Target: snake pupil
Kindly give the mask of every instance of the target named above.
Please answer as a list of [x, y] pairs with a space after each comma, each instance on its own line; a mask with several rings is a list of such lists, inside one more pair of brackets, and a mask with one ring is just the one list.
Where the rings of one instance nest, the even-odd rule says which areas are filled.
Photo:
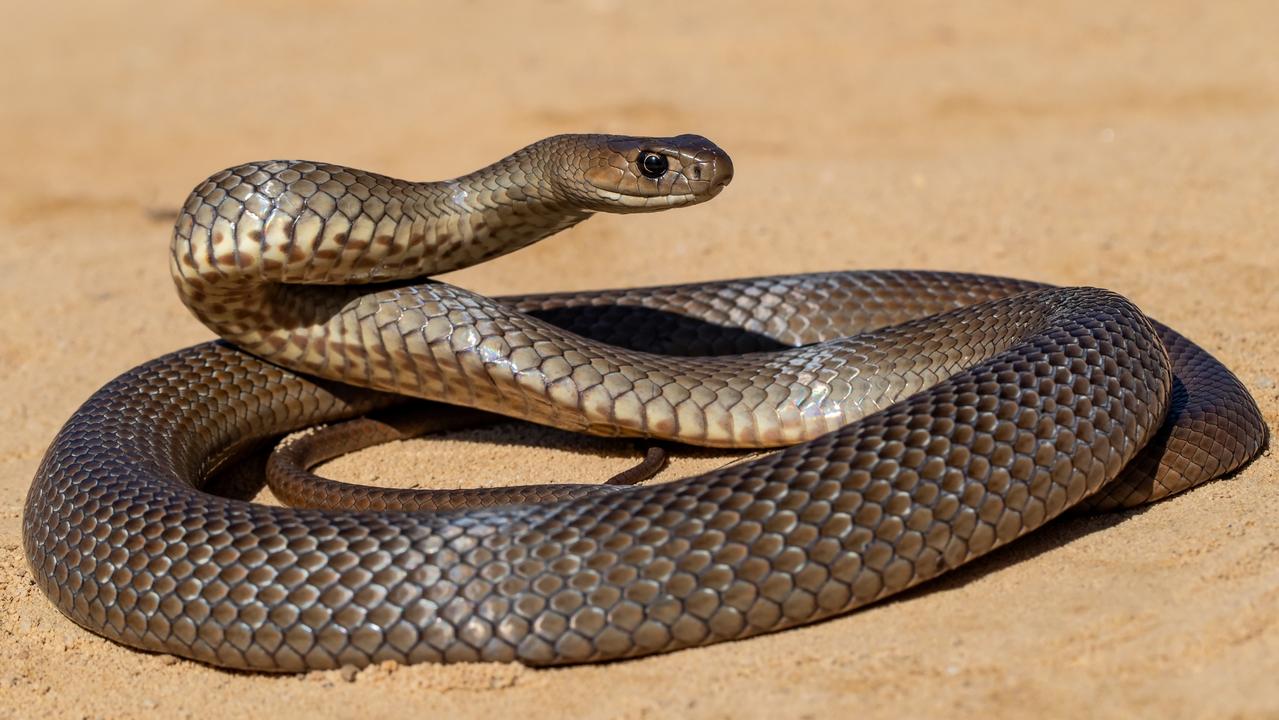
[[666, 157], [655, 153], [645, 152], [639, 157], [639, 164], [641, 172], [644, 176], [653, 179], [657, 179], [666, 173], [669, 168], [669, 163]]

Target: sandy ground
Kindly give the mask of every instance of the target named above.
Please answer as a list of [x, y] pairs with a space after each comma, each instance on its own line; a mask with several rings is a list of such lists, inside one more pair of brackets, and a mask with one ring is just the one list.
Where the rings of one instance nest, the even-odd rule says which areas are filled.
[[[598, 1], [515, 5], [481, 2], [436, 7], [256, 2], [156, 5], [8, 3], [0, 32], [0, 604], [0, 716], [9, 717], [555, 717], [895, 717], [900, 716], [1279, 717], [1279, 464], [1267, 454], [1238, 475], [1135, 513], [1068, 519], [899, 600], [793, 632], [631, 662], [547, 671], [500, 665], [392, 667], [285, 677], [239, 674], [124, 649], [83, 631], [59, 615], [32, 584], [20, 547], [20, 515], [25, 492], [47, 442], [78, 404], [117, 372], [210, 336], [178, 303], [167, 275], [167, 213], [205, 174], [240, 161], [282, 156], [329, 160], [405, 177], [442, 178], [475, 168], [541, 136], [564, 131], [707, 134], [735, 156], [737, 179], [709, 205], [664, 215], [597, 218], [552, 241], [451, 278], [480, 292], [505, 293], [859, 267], [920, 267], [987, 272], [1116, 289], [1216, 352], [1252, 389], [1272, 427], [1279, 418], [1279, 52], [1274, 3], [1029, 3], [786, 3], [630, 3]], [[605, 476], [628, 462], [628, 449], [516, 424], [454, 437], [372, 450], [329, 467], [336, 477], [445, 486], [474, 471], [526, 481]], [[667, 476], [722, 463], [721, 457], [681, 457]]]

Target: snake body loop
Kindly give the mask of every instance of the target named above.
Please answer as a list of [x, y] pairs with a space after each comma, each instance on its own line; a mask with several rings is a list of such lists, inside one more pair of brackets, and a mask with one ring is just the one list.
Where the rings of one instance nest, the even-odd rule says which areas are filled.
[[[408, 183], [332, 165], [286, 161], [246, 165], [213, 176], [191, 194], [178, 221], [170, 259], [180, 296], [199, 318], [227, 339], [175, 352], [127, 372], [93, 395], [58, 433], [37, 472], [24, 513], [24, 546], [36, 581], [64, 613], [90, 630], [129, 645], [230, 667], [290, 671], [386, 661], [514, 660], [543, 665], [626, 658], [754, 635], [837, 615], [924, 581], [1029, 532], [1072, 507], [1121, 508], [1157, 499], [1239, 467], [1264, 446], [1267, 429], [1240, 382], [1211, 356], [1114, 293], [974, 275], [888, 271], [782, 276], [665, 287], [492, 299], [421, 277], [506, 253], [603, 211], [630, 212], [690, 204], [714, 197], [732, 177], [728, 156], [702, 137], [562, 136], [539, 142], [479, 172], [441, 183]], [[237, 458], [284, 433], [393, 406], [402, 393], [598, 434], [644, 436], [726, 447], [788, 446], [754, 461], [650, 487], [550, 486], [428, 514], [385, 503], [364, 511], [275, 508], [240, 500], [261, 485], [225, 479]]]

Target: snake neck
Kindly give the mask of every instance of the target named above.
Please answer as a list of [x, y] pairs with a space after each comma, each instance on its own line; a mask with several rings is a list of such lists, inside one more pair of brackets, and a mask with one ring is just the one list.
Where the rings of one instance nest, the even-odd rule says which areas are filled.
[[[198, 318], [218, 334], [252, 351], [272, 337], [324, 324], [362, 290], [360, 284], [402, 281], [451, 271], [511, 252], [572, 226], [592, 214], [561, 192], [541, 170], [534, 150], [526, 149], [476, 172], [443, 182], [408, 182], [338, 166], [302, 161], [275, 161], [242, 165], [212, 176], [191, 193], [177, 221], [171, 247], [171, 271], [181, 299]], [[354, 288], [306, 286], [354, 284]]]

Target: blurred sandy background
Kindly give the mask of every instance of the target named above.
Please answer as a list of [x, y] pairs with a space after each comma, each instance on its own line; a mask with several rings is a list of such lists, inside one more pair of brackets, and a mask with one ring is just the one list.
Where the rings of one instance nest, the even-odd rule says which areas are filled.
[[[7, 717], [833, 717], [1279, 717], [1279, 490], [1275, 458], [1267, 454], [1238, 475], [1136, 513], [1068, 519], [897, 601], [796, 631], [637, 661], [543, 672], [501, 665], [369, 669], [348, 680], [336, 672], [287, 677], [238, 674], [116, 647], [65, 621], [30, 582], [20, 543], [20, 513], [27, 486], [47, 442], [78, 404], [113, 376], [146, 359], [211, 337], [177, 302], [167, 272], [168, 212], [208, 173], [240, 161], [278, 157], [330, 160], [407, 178], [438, 179], [474, 169], [544, 135], [568, 131], [705, 134], [734, 155], [738, 177], [709, 205], [657, 216], [599, 217], [547, 243], [450, 278], [479, 292], [510, 293], [858, 267], [917, 267], [987, 272], [1116, 289], [1218, 354], [1251, 387], [1272, 427], [1279, 415], [1279, 8], [1273, 2], [649, 3], [593, 1], [533, 3], [7, 3], [0, 29], [0, 583], [0, 716]], [[330, 474], [368, 481], [446, 485], [474, 473], [533, 482], [605, 476], [628, 462], [627, 449], [511, 424], [494, 430], [379, 449], [333, 464]], [[705, 456], [679, 459], [671, 475], [723, 461]]]

